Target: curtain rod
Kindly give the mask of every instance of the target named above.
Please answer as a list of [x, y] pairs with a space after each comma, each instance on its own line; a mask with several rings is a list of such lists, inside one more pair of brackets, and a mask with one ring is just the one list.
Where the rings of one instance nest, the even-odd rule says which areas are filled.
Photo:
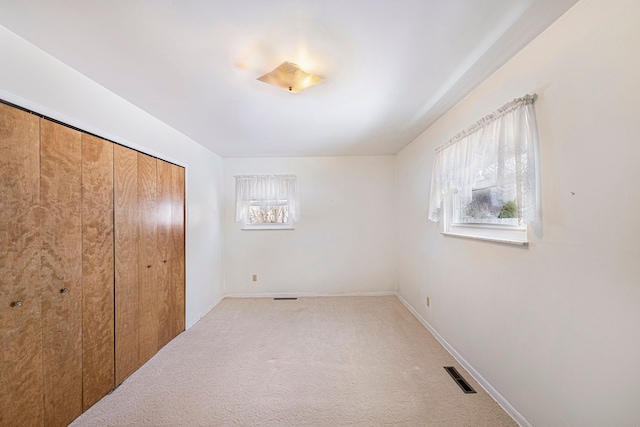
[[459, 141], [461, 139], [479, 130], [517, 108], [525, 105], [532, 104], [537, 98], [537, 94], [528, 94], [520, 98], [517, 98], [509, 102], [490, 114], [484, 117], [466, 129], [458, 133], [447, 142], [437, 147], [434, 151], [437, 153]]

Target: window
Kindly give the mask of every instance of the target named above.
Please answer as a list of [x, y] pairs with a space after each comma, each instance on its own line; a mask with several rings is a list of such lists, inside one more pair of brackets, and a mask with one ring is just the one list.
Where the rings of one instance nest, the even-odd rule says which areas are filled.
[[236, 176], [236, 221], [243, 223], [241, 228], [247, 230], [266, 229], [294, 229], [294, 223], [299, 219], [299, 204], [297, 186], [297, 177], [293, 175], [257, 175], [253, 176]]
[[279, 200], [275, 201], [267, 201], [263, 202], [253, 201], [248, 202], [248, 215], [243, 217], [243, 229], [293, 229], [293, 223], [292, 218], [289, 214], [288, 204], [286, 200]]
[[537, 201], [538, 193], [537, 137], [533, 104], [535, 97], [528, 95], [511, 102], [454, 137], [446, 144], [437, 148], [432, 178], [429, 219], [438, 222], [442, 216], [444, 220], [443, 234], [499, 241], [507, 243], [527, 244], [527, 225], [539, 217]]

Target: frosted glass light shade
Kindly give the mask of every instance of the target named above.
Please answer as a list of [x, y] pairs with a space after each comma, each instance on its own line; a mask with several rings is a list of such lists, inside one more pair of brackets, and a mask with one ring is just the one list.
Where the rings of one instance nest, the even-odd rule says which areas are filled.
[[308, 73], [299, 68], [298, 64], [287, 62], [285, 61], [272, 71], [256, 79], [266, 83], [271, 84], [292, 93], [296, 93], [301, 91], [316, 84], [321, 83], [325, 79]]

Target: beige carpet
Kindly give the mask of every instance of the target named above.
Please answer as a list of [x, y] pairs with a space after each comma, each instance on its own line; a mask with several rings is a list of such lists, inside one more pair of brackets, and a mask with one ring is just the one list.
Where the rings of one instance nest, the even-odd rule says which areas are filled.
[[[225, 299], [195, 326], [175, 339], [110, 395], [106, 397], [75, 421], [72, 426], [449, 426], [512, 426], [517, 425], [479, 385], [455, 361], [401, 303], [395, 296], [385, 297], [335, 297], [301, 298], [295, 301], [277, 301], [267, 298], [245, 299]], [[478, 393], [465, 395], [442, 367], [454, 365]]]

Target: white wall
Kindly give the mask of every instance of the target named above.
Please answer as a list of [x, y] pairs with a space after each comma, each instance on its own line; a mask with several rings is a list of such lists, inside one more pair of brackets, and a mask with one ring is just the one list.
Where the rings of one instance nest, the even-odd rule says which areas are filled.
[[[362, 157], [224, 159], [225, 232], [225, 273], [226, 293], [233, 294], [271, 293], [294, 294], [384, 292], [395, 291], [395, 246], [393, 223], [393, 198], [394, 156]], [[296, 174], [301, 195], [301, 218], [294, 230], [242, 231], [241, 224], [235, 222], [235, 175], [258, 174], [289, 174]], [[258, 274], [258, 282], [252, 282], [252, 274]]]
[[[396, 181], [398, 248], [398, 286], [400, 294], [449, 343], [533, 426], [640, 426], [640, 142], [640, 2], [636, 0], [583, 0], [396, 156]], [[534, 92], [539, 95], [536, 106], [540, 136], [542, 175], [542, 229], [537, 235], [530, 233], [531, 245], [526, 248], [441, 236], [438, 225], [427, 221], [427, 202], [435, 147], [515, 97]], [[432, 299], [428, 309], [424, 301], [427, 295]]]
[[191, 326], [223, 296], [222, 251], [222, 159], [184, 135], [163, 123], [12, 33], [0, 25], [0, 98], [119, 143], [176, 163], [186, 167], [187, 226], [186, 233], [187, 273], [186, 296], [186, 326]]

